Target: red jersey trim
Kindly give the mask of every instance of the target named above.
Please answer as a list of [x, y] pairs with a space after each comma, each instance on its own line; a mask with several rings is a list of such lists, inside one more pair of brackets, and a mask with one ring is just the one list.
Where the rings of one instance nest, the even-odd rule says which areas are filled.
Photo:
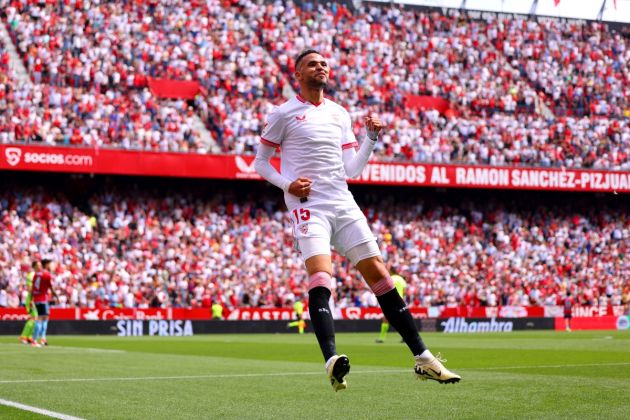
[[300, 94], [297, 94], [296, 97], [300, 102], [305, 103], [309, 103], [317, 107], [322, 104], [323, 104], [325, 99], [318, 103], [313, 103], [315, 102], [308, 101], [302, 97], [301, 96]]
[[262, 137], [261, 136], [260, 142], [265, 145], [268, 146], [276, 148], [280, 148], [279, 144], [273, 142], [266, 139]]
[[341, 146], [343, 150], [350, 148], [357, 148], [359, 146], [358, 142], [355, 142], [351, 143], [347, 143]]

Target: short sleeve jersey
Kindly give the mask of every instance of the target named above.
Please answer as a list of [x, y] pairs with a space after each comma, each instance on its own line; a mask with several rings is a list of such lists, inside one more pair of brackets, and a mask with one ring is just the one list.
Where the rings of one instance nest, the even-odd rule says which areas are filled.
[[[320, 104], [314, 104], [297, 95], [283, 104], [275, 108], [268, 117], [262, 132], [261, 141], [265, 145], [281, 148], [281, 174], [292, 181], [300, 177], [307, 177], [313, 181], [308, 202], [343, 202], [349, 200], [354, 200], [348, 188], [342, 157], [343, 148], [359, 147], [352, 129], [350, 116], [344, 108], [329, 99], [324, 99]], [[285, 201], [289, 210], [300, 206], [299, 198], [285, 192]]]
[[564, 313], [567, 314], [571, 314], [572, 312], [572, 308], [574, 304], [574, 299], [571, 297], [566, 297], [564, 300], [563, 305], [564, 303]]
[[36, 272], [33, 278], [32, 293], [34, 303], [48, 302], [48, 292], [52, 285], [52, 277], [49, 272], [44, 270]]

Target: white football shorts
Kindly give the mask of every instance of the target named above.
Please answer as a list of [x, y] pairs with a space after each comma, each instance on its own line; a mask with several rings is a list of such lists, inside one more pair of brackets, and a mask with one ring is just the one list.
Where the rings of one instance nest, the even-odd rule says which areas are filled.
[[304, 260], [316, 255], [331, 255], [331, 245], [339, 254], [346, 255], [347, 251], [362, 243], [373, 242], [375, 247], [371, 247], [373, 256], [380, 255], [375, 237], [369, 227], [366, 218], [358, 206], [340, 205], [326, 204], [298, 207], [290, 212], [294, 223], [294, 234], [297, 246]]

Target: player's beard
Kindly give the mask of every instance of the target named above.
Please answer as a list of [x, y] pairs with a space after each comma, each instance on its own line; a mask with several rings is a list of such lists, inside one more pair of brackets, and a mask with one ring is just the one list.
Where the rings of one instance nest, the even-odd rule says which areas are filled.
[[314, 77], [308, 81], [308, 86], [313, 89], [323, 90], [327, 85], [328, 81], [328, 77], [327, 76], [322, 80], [318, 78]]

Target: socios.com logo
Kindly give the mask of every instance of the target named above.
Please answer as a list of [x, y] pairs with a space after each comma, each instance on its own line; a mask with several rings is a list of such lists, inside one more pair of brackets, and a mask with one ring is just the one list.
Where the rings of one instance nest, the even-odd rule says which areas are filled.
[[618, 331], [619, 330], [626, 330], [630, 328], [630, 320], [628, 316], [621, 316], [619, 317], [618, 317], [616, 325]]
[[5, 149], [5, 155], [7, 163], [11, 166], [15, 166], [20, 163], [21, 158], [22, 154], [22, 150], [19, 148], [13, 147], [9, 147]]

